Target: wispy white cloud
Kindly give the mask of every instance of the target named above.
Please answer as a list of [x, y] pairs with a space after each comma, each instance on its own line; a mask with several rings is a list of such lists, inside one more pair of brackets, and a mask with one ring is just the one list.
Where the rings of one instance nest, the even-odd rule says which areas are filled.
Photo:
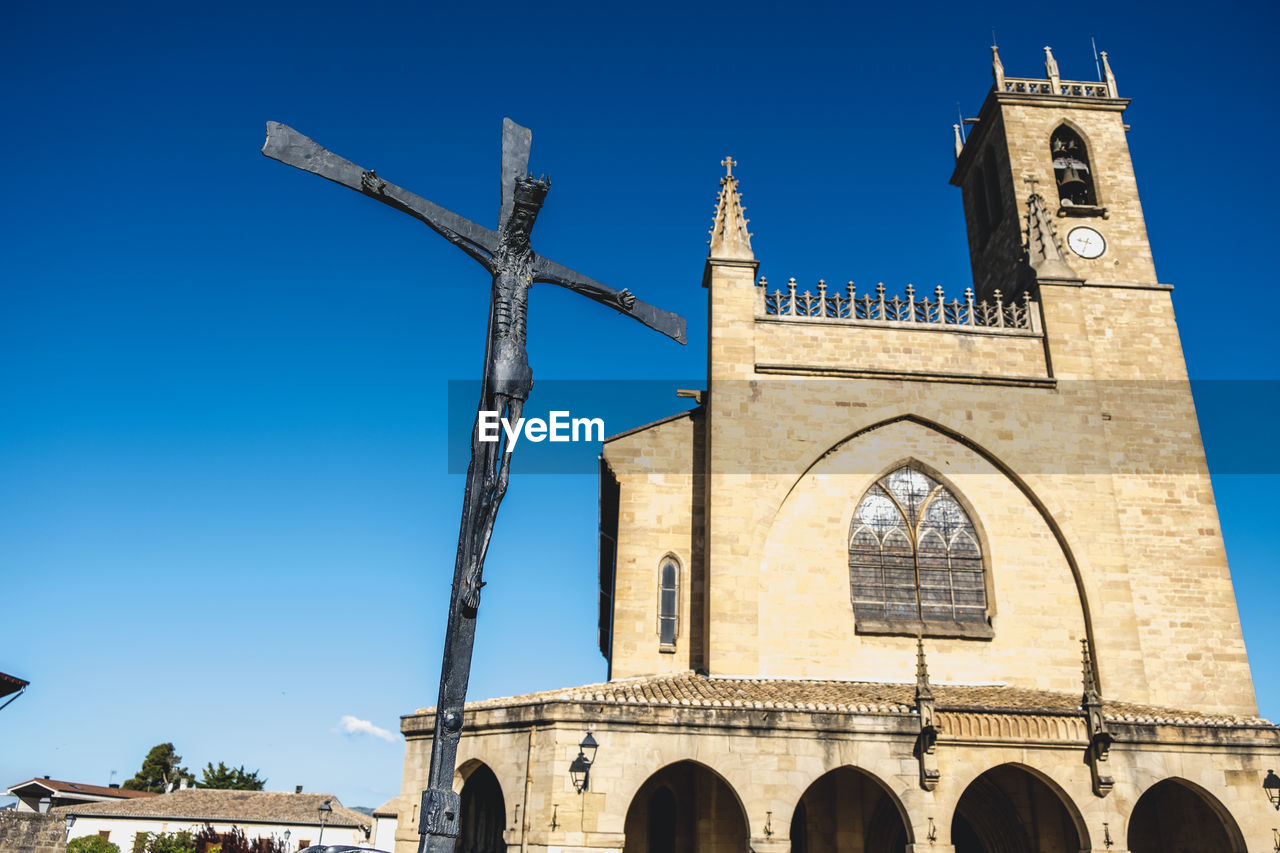
[[396, 739], [391, 732], [376, 725], [369, 721], [360, 719], [351, 715], [342, 715], [338, 727], [347, 734], [356, 735], [369, 735], [393, 743]]

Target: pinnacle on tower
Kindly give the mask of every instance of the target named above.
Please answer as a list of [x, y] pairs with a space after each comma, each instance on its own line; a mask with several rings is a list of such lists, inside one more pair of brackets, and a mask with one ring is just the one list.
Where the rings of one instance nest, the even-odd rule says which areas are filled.
[[992, 55], [992, 69], [994, 84], [996, 91], [1004, 91], [1004, 68], [999, 55], [997, 45], [993, 44], [991, 47]]
[[954, 136], [955, 156], [958, 160], [963, 150], [963, 146], [964, 144], [961, 133], [961, 126], [958, 124], [953, 124]]
[[1058, 240], [1055, 228], [1047, 213], [1042, 197], [1037, 193], [1033, 192], [1028, 199], [1027, 231], [1026, 244], [1027, 261], [1034, 271], [1038, 279], [1063, 279], [1076, 280], [1080, 278], [1065, 260], [1065, 254]]
[[732, 173], [732, 168], [738, 164], [729, 156], [720, 162], [726, 169], [726, 175], [720, 180], [721, 188], [718, 198], [713, 225], [710, 231], [711, 236], [709, 258], [732, 260], [754, 260], [750, 239], [751, 235], [747, 230], [748, 221], [744, 215], [745, 209], [741, 202], [737, 179]]
[[1053, 94], [1057, 94], [1059, 90], [1059, 79], [1060, 77], [1058, 65], [1049, 46], [1044, 46], [1046, 75], [1051, 82]]
[[1100, 56], [1102, 65], [1104, 80], [1107, 86], [1107, 93], [1108, 97], [1115, 98], [1119, 97], [1116, 88], [1116, 83], [1114, 75], [1108, 61], [1108, 56], [1106, 51], [1101, 51]]

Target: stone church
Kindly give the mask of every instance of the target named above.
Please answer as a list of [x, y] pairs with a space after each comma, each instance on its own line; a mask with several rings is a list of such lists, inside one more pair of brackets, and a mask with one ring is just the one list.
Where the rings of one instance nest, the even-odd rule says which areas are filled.
[[[920, 853], [1235, 852], [1280, 850], [1268, 770], [1280, 768], [1280, 729], [1259, 718], [1217, 515], [1167, 285], [1157, 281], [1126, 139], [1125, 107], [1104, 54], [1101, 82], [1063, 81], [1047, 48], [1044, 78], [1008, 78], [993, 47], [993, 85], [966, 141], [957, 126], [954, 183], [963, 197], [974, 287], [959, 294], [767, 282], [758, 276], [732, 159], [726, 161], [703, 281], [709, 303], [707, 387], [695, 408], [606, 440], [600, 466], [600, 646], [609, 664], [607, 683], [469, 703], [455, 784], [462, 797], [460, 851], [624, 851], [628, 853]], [[434, 708], [402, 718], [407, 743], [396, 853], [416, 851], [419, 794], [426, 785]]]

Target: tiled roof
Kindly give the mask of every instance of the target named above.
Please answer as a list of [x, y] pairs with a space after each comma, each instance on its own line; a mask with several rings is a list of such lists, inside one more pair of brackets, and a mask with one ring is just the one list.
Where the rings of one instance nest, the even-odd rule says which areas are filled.
[[110, 816], [159, 818], [201, 821], [233, 822], [237, 821], [311, 825], [318, 825], [318, 807], [326, 800], [331, 802], [332, 811], [326, 822], [327, 826], [342, 827], [371, 826], [371, 818], [342, 806], [335, 795], [319, 793], [296, 793], [202, 789], [187, 789], [144, 799], [136, 799], [110, 803], [95, 803], [57, 807], [52, 811], [73, 813], [78, 816]]
[[394, 817], [398, 816], [399, 810], [400, 797], [398, 796], [389, 800], [377, 808], [373, 810], [372, 815], [375, 817]]
[[[846, 713], [907, 714], [914, 708], [914, 684], [826, 680], [746, 678], [708, 676], [690, 673], [629, 679], [468, 703], [467, 709], [479, 710], [556, 702], [583, 702], [617, 705], [673, 706]], [[954, 685], [934, 683], [931, 687], [939, 710], [1027, 714], [1080, 715], [1081, 693], [1069, 694], [998, 685]], [[1108, 719], [1125, 722], [1225, 726], [1270, 726], [1269, 721], [1256, 717], [1237, 717], [1106, 701], [1103, 706]], [[424, 709], [418, 713], [434, 713], [434, 709]]]
[[85, 783], [77, 783], [46, 778], [36, 778], [13, 785], [9, 789], [11, 793], [29, 786], [40, 786], [53, 792], [64, 793], [72, 795], [81, 794], [88, 796], [102, 796], [123, 799], [142, 798], [158, 796], [153, 792], [129, 790]]

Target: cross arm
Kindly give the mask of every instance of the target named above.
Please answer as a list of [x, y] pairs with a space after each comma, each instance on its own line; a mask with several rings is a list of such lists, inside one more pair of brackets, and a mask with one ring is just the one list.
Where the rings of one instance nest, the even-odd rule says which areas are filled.
[[636, 299], [626, 290], [618, 291], [546, 258], [538, 255], [533, 265], [533, 281], [558, 285], [582, 294], [642, 323], [682, 344], [687, 344], [685, 318]]
[[329, 151], [296, 130], [277, 122], [267, 122], [267, 138], [262, 150], [265, 156], [299, 169], [313, 173], [375, 199], [415, 217], [456, 245], [487, 268], [491, 267], [491, 255], [497, 250], [498, 234], [400, 187], [386, 181], [374, 173]]

